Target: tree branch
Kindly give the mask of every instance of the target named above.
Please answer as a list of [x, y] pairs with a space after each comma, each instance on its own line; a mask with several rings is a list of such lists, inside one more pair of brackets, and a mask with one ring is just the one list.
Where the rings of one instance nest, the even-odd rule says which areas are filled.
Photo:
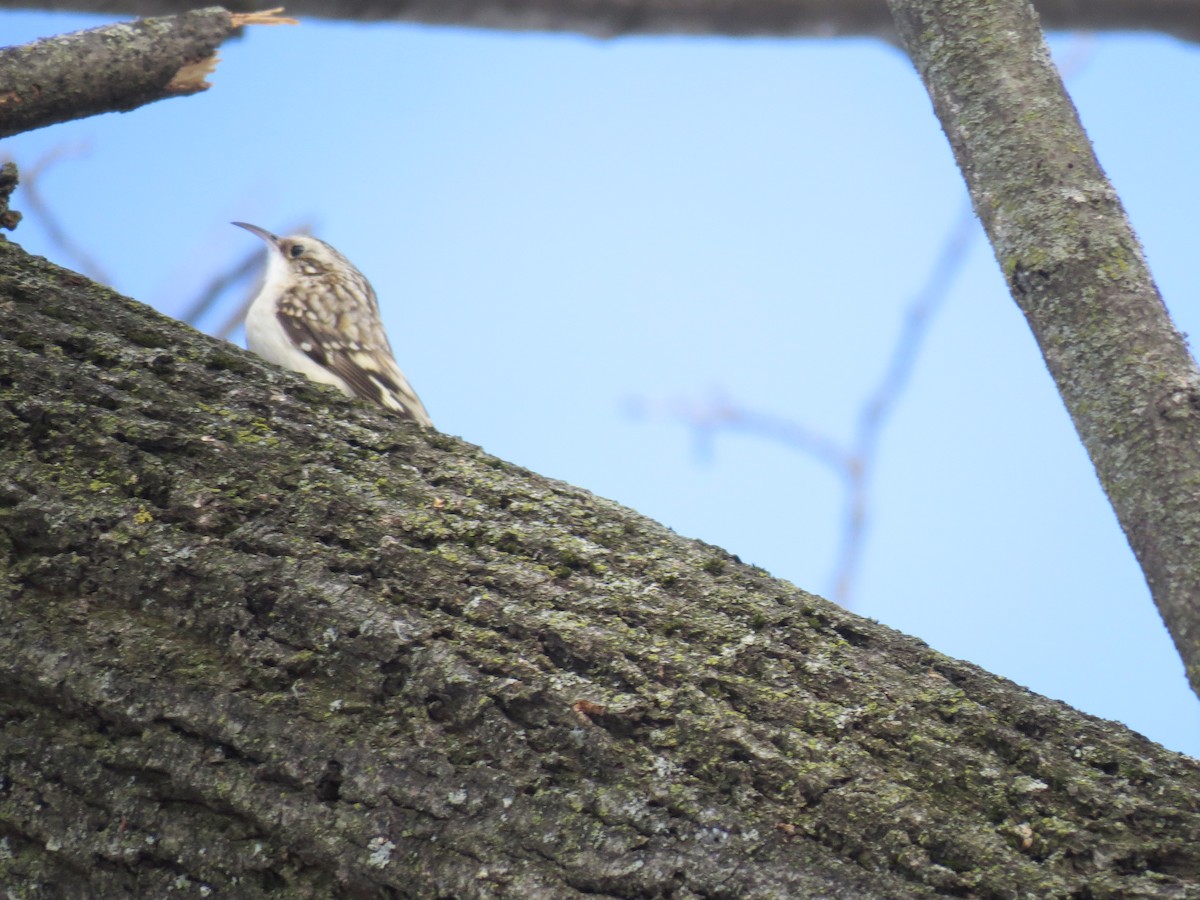
[[22, 199], [30, 217], [45, 233], [59, 260], [70, 262], [77, 270], [91, 279], [111, 285], [112, 279], [101, 264], [83, 245], [72, 238], [67, 228], [44, 197], [41, 187], [48, 174], [63, 158], [86, 153], [86, 147], [59, 144], [22, 170]]
[[1194, 486], [1200, 474], [1200, 373], [1167, 313], [1117, 195], [1103, 173], [1045, 46], [1035, 13], [1025, 0], [982, 0], [968, 4], [926, 0], [890, 0], [905, 43], [926, 84], [1014, 298], [1023, 311], [1127, 537], [1138, 558], [1157, 605], [1183, 659], [1192, 688], [1200, 695], [1200, 511]]
[[[884, 0], [636, 0], [456, 0], [452, 4], [443, 0], [294, 0], [287, 5], [293, 15], [364, 21], [399, 20], [431, 24], [519, 30], [570, 31], [601, 37], [643, 34], [716, 34], [740, 36], [873, 36], [895, 41], [894, 27]], [[1200, 39], [1200, 10], [1192, 0], [1043, 0], [1037, 4], [1047, 28], [1054, 30], [1117, 31], [1156, 31], [1191, 41]], [[159, 15], [185, 12], [188, 0], [51, 0], [40, 7], [125, 15]], [[28, 0], [0, 0], [0, 7], [24, 8]], [[230, 9], [248, 10], [255, 0], [228, 3]]]
[[869, 483], [875, 467], [880, 436], [905, 391], [930, 324], [948, 294], [953, 281], [966, 258], [971, 237], [977, 233], [976, 217], [965, 198], [960, 214], [939, 253], [924, 285], [907, 304], [904, 323], [881, 378], [858, 412], [854, 441], [845, 444], [806, 426], [792, 417], [769, 414], [719, 396], [697, 402], [678, 400], [656, 403], [639, 398], [630, 405], [634, 415], [659, 414], [681, 422], [692, 429], [698, 447], [709, 453], [716, 433], [726, 430], [752, 434], [780, 444], [823, 463], [843, 480], [846, 489], [840, 542], [830, 596], [844, 606], [852, 607], [852, 588], [863, 553], [869, 510]]
[[[69, 120], [114, 111], [127, 111], [162, 99], [196, 93], [210, 87], [204, 79], [216, 64], [215, 49], [249, 19], [215, 7], [163, 18], [121, 23], [41, 40], [25, 45], [0, 50], [0, 138]], [[265, 21], [254, 16], [249, 21]]]
[[587, 492], [528, 473], [449, 437], [411, 427], [189, 330], [82, 278], [0, 242], [0, 609], [0, 881], [21, 895], [164, 896], [184, 886], [222, 896], [682, 896], [899, 898], [941, 896], [1184, 896], [1200, 879], [1200, 766], [1114, 724], [1083, 716], [819, 599]]

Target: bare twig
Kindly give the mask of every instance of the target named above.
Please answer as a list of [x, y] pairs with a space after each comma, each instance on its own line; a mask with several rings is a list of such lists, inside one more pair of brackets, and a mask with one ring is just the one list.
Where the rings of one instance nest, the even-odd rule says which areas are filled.
[[[968, 199], [963, 206], [936, 259], [924, 285], [909, 302], [903, 326], [883, 375], [859, 412], [854, 439], [848, 447], [789, 418], [754, 411], [717, 395], [702, 403], [674, 400], [653, 404], [641, 400], [633, 407], [636, 413], [653, 413], [689, 424], [699, 446], [707, 450], [720, 429], [755, 434], [811, 456], [828, 465], [844, 480], [846, 494], [840, 543], [835, 564], [831, 597], [844, 605], [849, 604], [865, 544], [869, 507], [869, 488], [881, 432], [900, 402], [931, 322], [948, 295], [954, 278], [964, 263], [972, 240], [978, 233], [974, 212]], [[1065, 78], [1076, 74], [1089, 63], [1095, 45], [1091, 35], [1081, 35], [1067, 48], [1059, 68]]]
[[50, 241], [77, 270], [98, 282], [111, 284], [110, 278], [104, 267], [86, 250], [70, 236], [51, 208], [41, 191], [43, 179], [53, 167], [64, 160], [84, 156], [89, 150], [86, 144], [63, 144], [53, 148], [30, 166], [25, 168], [22, 184], [22, 200], [30, 216], [45, 232]]
[[[263, 253], [259, 246], [244, 255], [237, 263], [213, 277], [179, 318], [194, 327], [199, 327], [200, 321], [219, 305], [226, 292], [255, 274], [262, 265]], [[226, 339], [233, 333], [244, 318], [246, 311], [253, 299], [253, 293], [247, 293], [240, 297], [234, 308], [211, 333], [216, 337]], [[304, 221], [280, 233], [287, 234], [311, 234], [313, 227], [312, 221]]]
[[628, 406], [630, 414], [636, 417], [660, 417], [683, 422], [692, 428], [698, 451], [705, 456], [709, 455], [713, 437], [723, 431], [738, 431], [770, 438], [794, 450], [812, 456], [840, 475], [854, 462], [848, 451], [826, 436], [787, 418], [753, 411], [714, 392], [707, 400], [696, 401], [674, 398], [658, 401], [639, 397], [630, 399]]
[[840, 544], [835, 565], [831, 597], [844, 605], [849, 605], [865, 539], [869, 501], [869, 482], [875, 461], [880, 433], [901, 398], [931, 321], [940, 307], [967, 256], [971, 240], [978, 232], [970, 205], [965, 203], [923, 287], [908, 304], [905, 322], [886, 370], [860, 412], [854, 439], [848, 446], [786, 417], [759, 412], [717, 396], [701, 403], [675, 400], [653, 405], [641, 400], [635, 411], [655, 413], [687, 423], [699, 440], [707, 444], [719, 430], [733, 430], [757, 435], [811, 456], [830, 467], [844, 481], [846, 493]]
[[907, 385], [931, 321], [948, 295], [953, 282], [966, 260], [971, 241], [978, 233], [974, 214], [969, 202], [965, 201], [923, 287], [908, 304], [905, 321], [888, 365], [879, 383], [862, 408], [850, 457], [853, 463], [846, 472], [849, 493], [834, 581], [834, 599], [847, 603], [852, 595], [852, 581], [856, 574], [864, 545], [868, 505], [869, 477], [873, 470], [882, 429], [896, 408]]
[[245, 280], [257, 270], [261, 263], [261, 251], [247, 252], [235, 265], [213, 277], [180, 317], [181, 320], [197, 328], [199, 322], [217, 303], [225, 292], [232, 286]]
[[[246, 291], [231, 311], [213, 333], [214, 337], [221, 339], [228, 339], [244, 321], [246, 314], [256, 295], [254, 291]], [[249, 260], [250, 264], [249, 273], [255, 272], [262, 263], [262, 254], [259, 252], [250, 254]]]

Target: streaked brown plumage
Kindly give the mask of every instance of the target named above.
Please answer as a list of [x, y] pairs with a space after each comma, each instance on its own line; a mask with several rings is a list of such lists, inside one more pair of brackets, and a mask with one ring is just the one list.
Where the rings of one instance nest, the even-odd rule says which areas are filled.
[[432, 424], [424, 407], [396, 362], [382, 324], [375, 292], [363, 274], [338, 251], [321, 240], [300, 234], [281, 238], [257, 226], [236, 222], [268, 243], [268, 264], [263, 285], [246, 316], [246, 335], [249, 348], [272, 363], [300, 372], [315, 381], [338, 386], [345, 394], [369, 400], [431, 428]]

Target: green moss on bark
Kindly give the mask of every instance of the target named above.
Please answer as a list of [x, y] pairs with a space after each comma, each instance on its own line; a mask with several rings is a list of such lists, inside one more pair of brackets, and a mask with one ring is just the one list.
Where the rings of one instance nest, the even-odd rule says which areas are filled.
[[163, 896], [209, 889], [216, 896], [831, 896], [840, 897], [1193, 896], [1200, 865], [1199, 767], [1115, 725], [1082, 716], [869, 622], [587, 492], [531, 474], [452, 437], [420, 431], [206, 338], [10, 246], [0, 246], [0, 297], [6, 324], [0, 344], [0, 546], [5, 550], [0, 631], [0, 763], [0, 881], [34, 893], [50, 883], [81, 894]]

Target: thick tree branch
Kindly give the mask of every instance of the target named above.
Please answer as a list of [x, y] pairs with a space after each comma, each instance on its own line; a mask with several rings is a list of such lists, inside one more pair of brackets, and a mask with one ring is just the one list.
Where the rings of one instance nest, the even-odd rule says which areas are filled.
[[0, 883], [24, 896], [167, 896], [182, 886], [237, 898], [321, 896], [521, 897], [626, 896], [835, 897], [1190, 896], [1200, 881], [1200, 766], [1115, 725], [1080, 715], [825, 602], [607, 501], [505, 464], [458, 440], [407, 426], [200, 335], [3, 242], [0, 246], [0, 553], [0, 847]]
[[925, 81], [1013, 296], [1025, 315], [1120, 522], [1140, 562], [1157, 605], [1183, 659], [1191, 685], [1200, 694], [1200, 416], [1200, 372], [1170, 320], [1117, 195], [1103, 173], [1045, 46], [1035, 13], [1025, 0], [976, 0], [970, 4], [935, 0], [890, 0], [905, 44]]
[[127, 111], [168, 97], [189, 95], [208, 88], [204, 79], [216, 63], [215, 50], [248, 19], [215, 7], [163, 18], [145, 19], [44, 39], [26, 45], [0, 49], [0, 138], [73, 119], [114, 111]]
[[[786, 36], [874, 36], [895, 40], [894, 28], [884, 0], [588, 0], [326, 0], [294, 0], [287, 5], [291, 14], [322, 18], [360, 20], [400, 20], [433, 24], [521, 30], [571, 31], [601, 37], [641, 34], [704, 34]], [[1190, 0], [1043, 0], [1037, 4], [1047, 28], [1055, 30], [1114, 31], [1156, 31], [1187, 40], [1200, 39], [1200, 7]], [[42, 8], [107, 13], [115, 15], [159, 15], [184, 12], [189, 8], [187, 0], [54, 0], [37, 4]], [[229, 3], [229, 9], [249, 10], [257, 0]], [[0, 6], [25, 7], [29, 0], [0, 0]]]

